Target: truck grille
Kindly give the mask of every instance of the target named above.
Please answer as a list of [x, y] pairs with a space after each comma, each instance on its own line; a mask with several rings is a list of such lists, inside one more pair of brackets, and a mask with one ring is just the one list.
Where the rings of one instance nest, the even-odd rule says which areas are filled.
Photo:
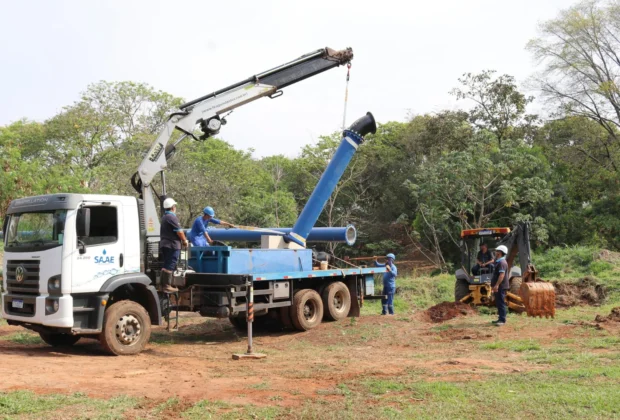
[[7, 260], [7, 271], [6, 275], [7, 279], [7, 292], [14, 294], [37, 296], [39, 295], [40, 265], [40, 262], [35, 260]]

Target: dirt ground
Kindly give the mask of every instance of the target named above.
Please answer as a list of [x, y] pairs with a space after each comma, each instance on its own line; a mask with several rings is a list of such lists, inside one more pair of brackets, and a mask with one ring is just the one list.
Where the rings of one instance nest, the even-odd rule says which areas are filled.
[[339, 383], [358, 379], [392, 377], [413, 370], [419, 370], [430, 380], [440, 374], [442, 380], [476, 380], [490, 372], [511, 373], [537, 369], [536, 365], [528, 364], [516, 355], [503, 355], [495, 359], [476, 357], [477, 349], [486, 342], [530, 338], [549, 343], [574, 335], [576, 326], [545, 320], [519, 319], [520, 327], [495, 329], [489, 324], [490, 316], [471, 314], [440, 324], [431, 321], [427, 313], [422, 311], [409, 316], [369, 316], [333, 323], [326, 323], [309, 332], [259, 332], [255, 338], [256, 350], [267, 354], [267, 359], [234, 361], [231, 356], [246, 349], [245, 335], [234, 330], [227, 320], [207, 320], [191, 314], [183, 317], [179, 333], [168, 333], [160, 327], [154, 330], [151, 343], [141, 355], [126, 357], [113, 357], [103, 354], [96, 341], [82, 339], [74, 348], [59, 350], [37, 343], [19, 344], [6, 338], [25, 331], [19, 327], [0, 326], [0, 354], [2, 358], [0, 369], [0, 390], [5, 391], [26, 389], [45, 394], [81, 392], [93, 397], [107, 398], [119, 395], [143, 397], [154, 403], [177, 397], [188, 404], [205, 399], [241, 404], [293, 406], [300, 405], [309, 398], [339, 399], [341, 395], [330, 393]]

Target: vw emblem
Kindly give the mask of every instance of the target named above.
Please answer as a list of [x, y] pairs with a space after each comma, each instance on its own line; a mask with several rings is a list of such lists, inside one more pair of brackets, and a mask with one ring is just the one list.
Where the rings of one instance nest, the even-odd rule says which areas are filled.
[[21, 283], [24, 279], [25, 275], [25, 268], [21, 265], [16, 268], [15, 273], [16, 277], [16, 281]]

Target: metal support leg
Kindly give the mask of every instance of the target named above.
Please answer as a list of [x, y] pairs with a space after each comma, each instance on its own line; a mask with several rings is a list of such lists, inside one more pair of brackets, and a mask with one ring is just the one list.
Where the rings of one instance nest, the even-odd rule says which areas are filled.
[[[174, 332], [178, 331], [179, 317], [179, 308], [178, 310], [179, 294], [177, 293], [164, 293], [164, 297], [166, 300], [168, 311], [166, 316], [167, 326], [166, 330], [169, 332]], [[175, 320], [175, 324], [171, 330], [170, 325], [172, 307], [171, 296], [173, 294], [175, 302], [175, 313], [176, 311]]]
[[266, 354], [256, 353], [253, 352], [253, 337], [254, 305], [254, 300], [253, 279], [250, 279], [246, 286], [247, 290], [246, 299], [246, 310], [247, 326], [248, 346], [246, 354], [233, 354], [233, 360], [248, 359], [261, 359], [266, 357]]

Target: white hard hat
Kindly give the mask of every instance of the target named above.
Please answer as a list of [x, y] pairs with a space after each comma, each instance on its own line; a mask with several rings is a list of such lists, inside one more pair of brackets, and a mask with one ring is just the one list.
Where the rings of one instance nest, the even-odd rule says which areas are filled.
[[173, 206], [177, 205], [177, 203], [174, 199], [170, 198], [168, 198], [164, 200], [163, 205], [164, 209], [168, 209], [173, 207]]
[[502, 252], [505, 256], [508, 252], [508, 250], [506, 246], [502, 245], [501, 245], [496, 248], [496, 251]]

